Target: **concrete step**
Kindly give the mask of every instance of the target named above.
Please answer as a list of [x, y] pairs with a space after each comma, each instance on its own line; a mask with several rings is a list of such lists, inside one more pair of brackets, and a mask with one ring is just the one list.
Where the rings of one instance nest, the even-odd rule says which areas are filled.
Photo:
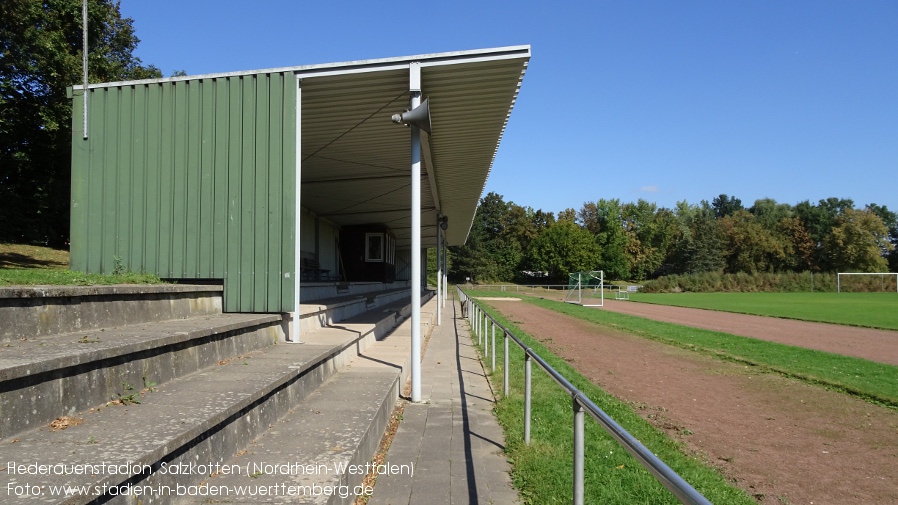
[[332, 282], [302, 282], [300, 288], [300, 300], [304, 303], [314, 303], [318, 301], [348, 295], [360, 295], [381, 293], [387, 291], [403, 289], [410, 290], [410, 281], [397, 281], [392, 283], [370, 282]]
[[222, 287], [218, 285], [187, 285], [165, 284], [161, 285], [60, 286], [26, 286], [0, 287], [0, 344], [60, 333], [217, 314], [222, 312]]
[[0, 438], [7, 438], [36, 426], [46, 425], [58, 417], [69, 415], [113, 401], [139, 401], [139, 392], [151, 386], [164, 384], [178, 377], [212, 366], [222, 360], [285, 341], [281, 316], [261, 314], [217, 314], [202, 317], [98, 329], [26, 339], [0, 345]]
[[[372, 489], [364, 487], [364, 478], [371, 469], [369, 465], [378, 447], [402, 388], [408, 377], [410, 362], [410, 321], [406, 321], [385, 339], [380, 340], [348, 362], [346, 368], [338, 373], [231, 459], [222, 464], [230, 470], [204, 480], [195, 487], [195, 496], [179, 496], [176, 504], [241, 503], [314, 504], [351, 504], [360, 496], [371, 493]], [[422, 339], [432, 331], [435, 315], [435, 301], [422, 307]], [[409, 476], [414, 470], [410, 461], [392, 468]]]
[[302, 302], [300, 308], [300, 322], [301, 334], [311, 332], [323, 327], [327, 327], [368, 312], [375, 308], [387, 306], [399, 300], [410, 298], [410, 292], [408, 288], [399, 288], [373, 292], [366, 292], [336, 296], [309, 302]]
[[[348, 359], [365, 353], [368, 346], [384, 335], [384, 320], [402, 321], [403, 306], [397, 304], [378, 314], [368, 314], [334, 328], [324, 328], [304, 337], [305, 344], [281, 344], [246, 353], [208, 368], [150, 388], [140, 398], [141, 404], [111, 405], [66, 419], [67, 429], [54, 431], [54, 426], [43, 426], [0, 441], [0, 450], [7, 462], [7, 497], [45, 503], [88, 503], [92, 501], [135, 504], [172, 503], [179, 486], [197, 484], [214, 473], [210, 469], [246, 452], [251, 442], [290, 411], [322, 411], [313, 405], [306, 409], [301, 402], [345, 365]], [[355, 404], [349, 392], [370, 387], [391, 398], [396, 389], [389, 378], [378, 379], [376, 375], [365, 375], [360, 386], [345, 386], [343, 402], [348, 406]], [[51, 486], [89, 486], [72, 496], [53, 496]], [[369, 423], [370, 435], [366, 435], [363, 445], [381, 437], [383, 429]], [[369, 417], [366, 409], [348, 407], [341, 415]], [[77, 466], [59, 467], [59, 472], [41, 472], [41, 467], [28, 465], [54, 465], [58, 463]], [[315, 425], [321, 428], [336, 426], [333, 422], [321, 417]], [[391, 369], [398, 382], [401, 367], [376, 363]], [[367, 447], [358, 454], [370, 459]], [[156, 493], [137, 496], [137, 490]], [[299, 460], [306, 459], [301, 453], [294, 453]]]

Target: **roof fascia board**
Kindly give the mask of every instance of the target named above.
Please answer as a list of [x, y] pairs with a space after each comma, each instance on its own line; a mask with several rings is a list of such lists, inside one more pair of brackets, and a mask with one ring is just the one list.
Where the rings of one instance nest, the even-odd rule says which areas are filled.
[[[407, 68], [410, 62], [419, 62], [422, 67], [509, 59], [530, 57], [530, 45], [523, 45], [484, 49], [419, 55], [378, 59], [288, 67], [206, 74], [187, 76], [90, 84], [87, 89], [98, 89], [102, 88], [219, 78], [236, 77], [258, 74], [289, 72], [297, 74], [302, 78], [354, 74]], [[83, 90], [83, 84], [72, 85], [72, 90]]]

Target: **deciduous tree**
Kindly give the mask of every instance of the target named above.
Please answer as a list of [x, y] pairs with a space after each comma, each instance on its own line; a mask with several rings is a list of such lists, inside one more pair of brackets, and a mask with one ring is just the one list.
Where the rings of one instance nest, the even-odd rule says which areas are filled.
[[[82, 80], [82, 0], [3, 0], [0, 4], [0, 223], [0, 240], [39, 242], [59, 246], [67, 243], [69, 232], [69, 201], [71, 146], [71, 105], [65, 89]], [[118, 81], [162, 76], [157, 68], [143, 65], [133, 52], [139, 41], [134, 33], [132, 20], [121, 16], [118, 2], [110, 0], [90, 0], [88, 29], [90, 82]]]
[[600, 261], [599, 249], [592, 234], [572, 221], [568, 220], [561, 220], [555, 222], [531, 243], [528, 253], [529, 259], [528, 263], [536, 270], [548, 272], [551, 280], [555, 282], [566, 282], [569, 274], [573, 272], [597, 269]]
[[894, 247], [888, 240], [888, 230], [880, 217], [868, 209], [861, 210], [849, 208], [844, 208], [836, 218], [830, 233], [824, 238], [823, 248], [835, 271], [850, 272], [879, 272], [886, 271], [888, 267], [888, 261], [883, 257], [883, 253], [891, 251]]

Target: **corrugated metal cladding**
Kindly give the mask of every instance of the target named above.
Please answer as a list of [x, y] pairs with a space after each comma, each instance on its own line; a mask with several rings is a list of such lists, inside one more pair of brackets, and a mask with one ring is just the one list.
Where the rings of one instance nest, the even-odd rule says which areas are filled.
[[71, 249], [72, 269], [93, 272], [112, 272], [117, 268], [154, 273], [165, 278], [225, 278], [224, 309], [231, 312], [280, 312], [293, 310], [293, 283], [287, 273], [293, 271], [296, 86], [293, 72], [274, 72], [91, 88], [87, 140], [82, 139], [82, 107], [74, 107]]

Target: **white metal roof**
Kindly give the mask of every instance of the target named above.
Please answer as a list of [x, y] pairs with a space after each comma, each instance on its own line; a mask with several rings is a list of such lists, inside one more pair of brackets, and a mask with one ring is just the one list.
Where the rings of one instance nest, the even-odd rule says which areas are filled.
[[475, 211], [519, 90], [530, 56], [530, 45], [476, 50], [249, 71], [89, 85], [95, 88], [145, 83], [239, 76], [273, 72], [294, 72], [301, 81], [301, 153], [302, 207], [341, 226], [381, 223], [395, 231], [399, 248], [410, 245], [410, 134], [408, 128], [391, 122], [391, 115], [407, 110], [409, 102], [409, 64], [420, 63], [422, 98], [429, 98], [432, 118], [432, 135], [422, 134], [422, 247], [435, 247], [437, 215], [448, 215], [449, 225], [446, 235], [449, 245], [461, 245], [466, 240]]
[[462, 245], [466, 239], [498, 146], [517, 96], [530, 55], [529, 45], [502, 48], [310, 67], [296, 71], [302, 80], [301, 138], [302, 206], [321, 216], [344, 226], [383, 222], [395, 232], [400, 247], [410, 244], [410, 134], [408, 128], [391, 123], [390, 116], [407, 110], [409, 102], [409, 63], [420, 62], [422, 98], [429, 98], [432, 120], [432, 135], [422, 134], [422, 246], [427, 247], [436, 245], [436, 222], [438, 214], [449, 216], [447, 238], [450, 245]]

